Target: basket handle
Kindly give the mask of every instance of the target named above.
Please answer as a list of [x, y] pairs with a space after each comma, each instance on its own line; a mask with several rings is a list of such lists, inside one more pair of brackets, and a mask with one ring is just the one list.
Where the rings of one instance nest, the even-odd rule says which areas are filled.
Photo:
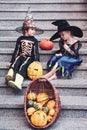
[[44, 78], [39, 78], [39, 81], [43, 81], [46, 82], [46, 79]]

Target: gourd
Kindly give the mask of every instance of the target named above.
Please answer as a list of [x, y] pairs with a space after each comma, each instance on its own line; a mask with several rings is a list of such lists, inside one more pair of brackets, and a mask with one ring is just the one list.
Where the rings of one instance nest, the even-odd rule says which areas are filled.
[[39, 47], [43, 50], [51, 50], [54, 46], [53, 42], [49, 41], [51, 40], [45, 39], [43, 40], [39, 43]]
[[47, 107], [43, 107], [42, 109], [46, 114], [50, 111], [49, 110]]
[[33, 106], [34, 102], [33, 100], [27, 100], [27, 106], [29, 107]]
[[53, 108], [49, 110], [49, 115], [53, 116], [55, 113], [55, 108], [54, 110]]
[[41, 109], [42, 109], [42, 105], [40, 103], [34, 102], [33, 106], [36, 110]]
[[33, 62], [28, 66], [27, 70], [27, 74], [28, 76], [31, 80], [42, 77], [43, 73], [43, 71], [42, 66], [40, 62], [35, 61]]
[[52, 116], [51, 115], [47, 115], [47, 122], [51, 122], [52, 120]]
[[33, 92], [30, 91], [27, 95], [27, 99], [30, 100], [36, 100], [36, 94], [37, 93]]
[[35, 112], [34, 113], [31, 117], [31, 121], [33, 125], [41, 127], [41, 126], [45, 126], [47, 123], [47, 117], [46, 113], [45, 113], [41, 110], [39, 110]]
[[54, 100], [50, 100], [49, 102], [48, 100], [47, 106], [50, 110], [51, 109], [55, 107], [56, 103]]
[[27, 113], [29, 117], [30, 116], [36, 111], [35, 108], [31, 107], [27, 109]]
[[49, 97], [48, 94], [44, 93], [39, 93], [37, 96], [37, 100], [36, 98], [37, 102], [41, 102], [46, 100], [50, 98]]

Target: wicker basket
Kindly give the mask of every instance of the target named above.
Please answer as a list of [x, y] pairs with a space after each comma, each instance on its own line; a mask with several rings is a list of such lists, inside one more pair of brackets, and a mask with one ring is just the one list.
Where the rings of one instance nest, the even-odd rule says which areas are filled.
[[[53, 85], [46, 79], [39, 78], [34, 80], [28, 85], [28, 86], [25, 93], [24, 100], [24, 110], [26, 118], [28, 122], [33, 128], [42, 129], [46, 128], [53, 124], [56, 120], [57, 119], [58, 119], [61, 107], [61, 105], [59, 95], [55, 87], [53, 87]], [[26, 99], [27, 94], [31, 91], [32, 91], [36, 93], [46, 92], [49, 96], [50, 97], [54, 100], [56, 101], [55, 109], [55, 113], [53, 117], [51, 122], [46, 125], [42, 127], [38, 127], [32, 124], [28, 116], [26, 110], [27, 112], [27, 97]]]

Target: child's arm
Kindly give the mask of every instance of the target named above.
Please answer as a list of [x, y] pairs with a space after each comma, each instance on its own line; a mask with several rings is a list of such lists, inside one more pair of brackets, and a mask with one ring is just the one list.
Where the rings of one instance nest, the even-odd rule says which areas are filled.
[[69, 54], [73, 55], [77, 55], [74, 53], [75, 52], [71, 50], [67, 44], [64, 44], [64, 46], [65, 50], [69, 52]]
[[35, 60], [38, 61], [40, 61], [40, 57], [38, 45], [38, 41], [36, 41], [34, 51]]
[[76, 42], [73, 46], [72, 44], [72, 49], [77, 57], [78, 55], [79, 57], [79, 50], [82, 46], [83, 45], [79, 42], [81, 41]]
[[17, 57], [18, 53], [17, 55], [18, 49], [18, 45], [16, 44], [14, 51], [12, 55], [12, 57], [10, 62], [6, 64], [6, 67], [9, 68], [13, 62], [14, 62], [16, 57]]
[[19, 37], [16, 42], [16, 45], [13, 53], [12, 56], [10, 63], [12, 64], [15, 60], [15, 59], [19, 54], [20, 49], [19, 42], [19, 40], [20, 42]]

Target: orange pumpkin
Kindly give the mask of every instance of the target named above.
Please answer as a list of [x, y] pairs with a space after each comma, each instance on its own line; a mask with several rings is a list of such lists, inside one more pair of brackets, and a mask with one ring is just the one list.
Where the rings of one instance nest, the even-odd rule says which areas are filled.
[[42, 77], [43, 73], [43, 71], [42, 66], [40, 62], [35, 61], [33, 62], [28, 66], [27, 71], [28, 76], [31, 80]]
[[48, 94], [44, 93], [39, 93], [37, 96], [37, 102], [41, 102], [46, 100], [50, 98], [49, 97]]
[[49, 41], [51, 40], [45, 39], [40, 42], [39, 43], [39, 47], [43, 50], [51, 50], [54, 46], [53, 42]]
[[27, 109], [27, 113], [29, 117], [30, 116], [36, 111], [35, 108], [31, 107]]
[[31, 117], [31, 121], [33, 125], [41, 127], [41, 126], [45, 126], [47, 123], [47, 117], [46, 113], [45, 113], [41, 110], [39, 110], [35, 112], [34, 113]]
[[51, 122], [52, 120], [52, 116], [51, 115], [47, 115], [47, 122]]
[[50, 108], [49, 115], [53, 116], [55, 113], [55, 109], [52, 108], [51, 110]]
[[27, 95], [27, 99], [30, 100], [35, 100], [36, 98], [36, 94], [37, 93], [33, 92], [30, 91]]
[[55, 107], [56, 103], [54, 100], [50, 100], [49, 102], [48, 100], [47, 106], [50, 110], [51, 109]]

